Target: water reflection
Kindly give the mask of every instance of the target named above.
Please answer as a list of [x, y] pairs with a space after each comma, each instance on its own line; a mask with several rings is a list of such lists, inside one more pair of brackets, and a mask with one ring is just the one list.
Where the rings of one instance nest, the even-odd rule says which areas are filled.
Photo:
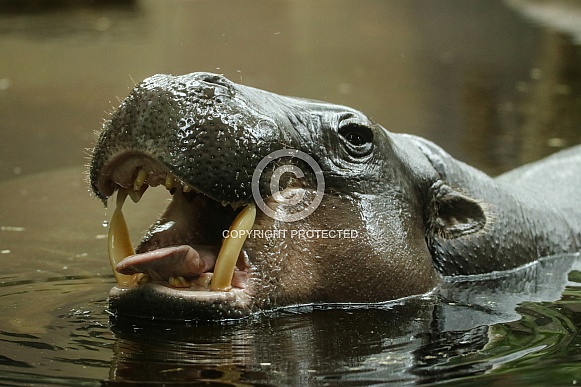
[[482, 374], [488, 370], [492, 378], [503, 371], [503, 364], [517, 360], [536, 357], [540, 353], [562, 353], [576, 337], [573, 322], [556, 308], [529, 303], [557, 301], [568, 282], [569, 271], [581, 266], [579, 254], [551, 258], [510, 273], [493, 275], [486, 279], [476, 278], [455, 279], [443, 285], [438, 294], [431, 298], [415, 299], [382, 307], [346, 310], [318, 307], [282, 311], [276, 314], [224, 325], [195, 324], [182, 326], [138, 321], [117, 320], [112, 326], [117, 339], [109, 382], [132, 381], [212, 381], [283, 385], [325, 384], [344, 385], [396, 382], [432, 382]]
[[[306, 314], [283, 313], [276, 318], [266, 318], [225, 326], [169, 327], [157, 326], [115, 325], [114, 329], [119, 339], [118, 355], [112, 373], [116, 380], [156, 380], [168, 370], [175, 370], [179, 380], [199, 380], [204, 379], [251, 383], [265, 383], [277, 385], [304, 385], [317, 380], [348, 380], [362, 374], [367, 379], [388, 380], [394, 377], [411, 380], [412, 376], [403, 374], [413, 361], [409, 352], [421, 344], [413, 339], [413, 333], [427, 321], [418, 305], [399, 305], [392, 310], [344, 311], [316, 311]], [[144, 376], [141, 365], [145, 362], [158, 363], [158, 370]], [[172, 359], [167, 362], [168, 354]]]

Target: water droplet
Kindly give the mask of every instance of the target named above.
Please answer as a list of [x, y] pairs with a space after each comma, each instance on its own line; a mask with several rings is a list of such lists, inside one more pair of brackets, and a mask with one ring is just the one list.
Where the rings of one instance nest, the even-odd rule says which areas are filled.
[[104, 220], [102, 223], [102, 226], [106, 228], [107, 227], [109, 226], [109, 222], [108, 220]]

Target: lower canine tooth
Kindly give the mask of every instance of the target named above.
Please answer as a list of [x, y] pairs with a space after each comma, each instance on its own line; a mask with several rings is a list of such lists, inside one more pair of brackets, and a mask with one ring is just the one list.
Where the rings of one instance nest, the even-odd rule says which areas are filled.
[[115, 268], [118, 263], [126, 257], [135, 254], [129, 236], [129, 234], [124, 216], [122, 212], [122, 207], [127, 195], [127, 191], [123, 190], [119, 190], [117, 194], [116, 205], [110, 224], [108, 239], [108, 249], [110, 262], [118, 285], [122, 287], [128, 287], [133, 285], [138, 279], [133, 275], [124, 275], [117, 272]]
[[231, 283], [237, 260], [243, 245], [249, 232], [253, 227], [256, 215], [256, 208], [254, 204], [250, 204], [242, 210], [231, 224], [228, 235], [223, 241], [218, 257], [215, 264], [214, 273], [211, 281], [210, 290], [226, 291], [231, 288]]

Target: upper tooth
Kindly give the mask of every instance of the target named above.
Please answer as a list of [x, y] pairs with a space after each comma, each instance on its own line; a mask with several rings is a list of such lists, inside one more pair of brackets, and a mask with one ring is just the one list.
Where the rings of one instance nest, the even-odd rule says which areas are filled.
[[231, 287], [231, 283], [237, 260], [243, 245], [249, 232], [253, 227], [256, 215], [256, 208], [254, 204], [250, 204], [243, 209], [234, 220], [231, 225], [229, 231], [228, 236], [224, 239], [215, 264], [214, 272], [210, 286], [211, 290], [228, 291]]
[[134, 191], [139, 191], [146, 179], [147, 175], [147, 173], [145, 169], [140, 169], [134, 182], [133, 189], [134, 187]]
[[139, 190], [127, 190], [127, 193], [130, 197], [134, 203], [138, 203], [146, 190], [148, 186], [147, 185], [143, 185]]
[[169, 190], [173, 187], [173, 177], [172, 175], [168, 173], [165, 180], [165, 187], [168, 191]]

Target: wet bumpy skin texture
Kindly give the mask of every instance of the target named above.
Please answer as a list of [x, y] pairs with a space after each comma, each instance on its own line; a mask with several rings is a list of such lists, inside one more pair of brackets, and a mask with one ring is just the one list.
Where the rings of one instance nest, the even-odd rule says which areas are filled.
[[[96, 195], [105, 202], [117, 192], [116, 210], [110, 226], [110, 256], [118, 284], [110, 292], [111, 310], [119, 315], [181, 320], [231, 318], [290, 305], [313, 303], [377, 303], [425, 293], [436, 287], [440, 275], [475, 274], [512, 268], [546, 255], [579, 250], [581, 231], [579, 209], [571, 203], [581, 200], [578, 188], [567, 195], [537, 189], [535, 182], [551, 171], [541, 164], [495, 180], [452, 158], [435, 145], [416, 137], [390, 133], [354, 109], [321, 102], [282, 96], [233, 83], [221, 76], [207, 73], [194, 73], [182, 76], [156, 75], [138, 84], [105, 125], [94, 150], [90, 170], [91, 185]], [[255, 207], [252, 192], [252, 176], [260, 161], [276, 150], [295, 149], [310, 155], [322, 169], [326, 188], [319, 207], [309, 217], [293, 222], [287, 221], [303, 204], [282, 205], [273, 198], [268, 186], [277, 165], [294, 165], [306, 174], [300, 179], [288, 172], [280, 176], [279, 188], [285, 196], [301, 193], [307, 202], [316, 196], [316, 176], [306, 163], [291, 156], [272, 161], [260, 176], [258, 186], [261, 197], [278, 215], [276, 220]], [[149, 187], [164, 186], [173, 197], [165, 212], [150, 228], [135, 251], [127, 238], [122, 208], [126, 195], [137, 202]], [[553, 185], [581, 187], [578, 169], [581, 152], [579, 147], [553, 159], [566, 171]], [[351, 230], [350, 238], [299, 237], [293, 230]], [[233, 235], [245, 234], [241, 240]]]

